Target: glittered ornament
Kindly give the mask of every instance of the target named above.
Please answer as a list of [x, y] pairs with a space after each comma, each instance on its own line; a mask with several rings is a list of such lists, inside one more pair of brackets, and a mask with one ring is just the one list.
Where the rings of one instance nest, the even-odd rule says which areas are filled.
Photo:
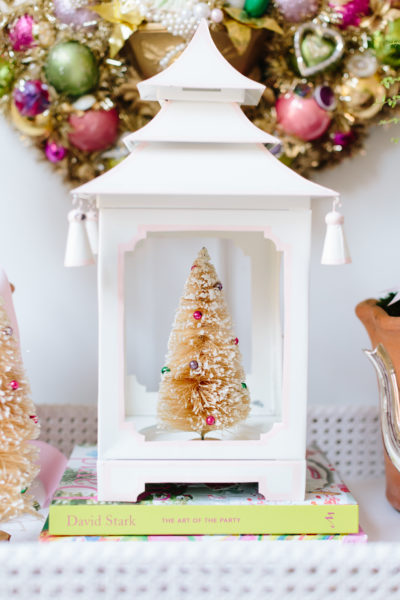
[[91, 3], [86, 0], [53, 0], [54, 8], [54, 14], [60, 22], [73, 27], [76, 29], [92, 27], [98, 22], [99, 17], [95, 12], [86, 7]]
[[29, 15], [23, 15], [17, 19], [14, 25], [10, 30], [9, 34], [9, 38], [13, 49], [18, 52], [22, 52], [28, 49], [34, 45], [34, 37], [33, 33], [34, 19]]
[[323, 135], [329, 127], [331, 120], [331, 115], [320, 107], [314, 98], [302, 98], [295, 94], [287, 94], [279, 97], [276, 103], [276, 111], [278, 123], [284, 132], [306, 141], [317, 139]]
[[39, 80], [21, 80], [13, 92], [14, 102], [21, 115], [27, 117], [34, 117], [37, 115], [46, 111], [50, 104], [48, 89], [46, 85]]
[[258, 18], [264, 15], [268, 7], [270, 0], [246, 0], [244, 6], [244, 10], [249, 16], [254, 18]]
[[161, 370], [161, 374], [164, 374], [170, 372], [170, 368], [166, 366], [164, 366]]
[[196, 320], [200, 320], [202, 317], [202, 312], [198, 310], [195, 310], [193, 314], [193, 318]]
[[215, 417], [211, 415], [208, 415], [206, 419], [206, 424], [209, 426], [211, 426], [215, 424]]
[[14, 69], [12, 64], [4, 58], [0, 56], [0, 98], [5, 94], [9, 92], [12, 86], [14, 79]]
[[343, 148], [347, 146], [354, 141], [355, 137], [355, 135], [353, 131], [350, 131], [346, 132], [335, 132], [332, 137], [334, 145], [336, 146], [340, 146]]
[[275, 0], [275, 4], [285, 19], [291, 22], [300, 22], [314, 17], [318, 12], [320, 4], [320, 0]]
[[114, 144], [118, 136], [119, 116], [116, 108], [109, 110], [90, 110], [81, 115], [72, 114], [69, 118], [70, 129], [69, 138], [70, 143], [79, 149], [88, 152], [97, 151], [102, 150]]
[[45, 148], [45, 153], [47, 158], [50, 162], [55, 163], [60, 161], [64, 159], [67, 153], [67, 149], [63, 146], [53, 141], [47, 140]]
[[48, 82], [60, 93], [64, 93], [70, 96], [80, 96], [90, 91], [97, 85], [99, 74], [99, 70], [95, 56], [88, 47], [76, 41], [60, 42], [49, 51], [45, 66], [45, 72]]
[[330, 4], [341, 16], [340, 28], [346, 29], [351, 26], [356, 27], [360, 25], [361, 17], [367, 15], [369, 11], [370, 0], [350, 0], [346, 2], [342, 0], [333, 0]]
[[199, 366], [197, 361], [196, 360], [192, 360], [191, 362], [190, 360], [189, 366], [191, 370], [196, 370], [198, 367]]
[[15, 391], [16, 390], [20, 387], [20, 385], [18, 381], [14, 380], [12, 380], [9, 385], [10, 385], [10, 388]]

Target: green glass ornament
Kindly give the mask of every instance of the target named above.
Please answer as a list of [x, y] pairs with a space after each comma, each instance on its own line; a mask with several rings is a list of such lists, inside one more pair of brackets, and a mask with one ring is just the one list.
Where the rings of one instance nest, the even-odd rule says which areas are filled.
[[164, 366], [161, 370], [161, 374], [166, 374], [164, 373], [170, 372], [170, 368], [166, 366]]
[[322, 37], [315, 33], [308, 33], [303, 39], [301, 43], [301, 54], [307, 66], [311, 67], [315, 66], [328, 59], [335, 51], [335, 43], [331, 40]]
[[10, 91], [11, 87], [14, 80], [14, 69], [12, 64], [2, 57], [0, 57], [0, 97], [1, 97]]
[[241, 385], [243, 389], [247, 389], [247, 384], [243, 382], [242, 381]]
[[269, 4], [270, 0], [246, 0], [244, 7], [245, 12], [251, 17], [258, 18], [264, 15], [266, 11]]
[[96, 85], [98, 81], [99, 73], [97, 62], [91, 50], [86, 46], [76, 41], [69, 41], [60, 43], [53, 47], [48, 54], [45, 66], [45, 72], [48, 82], [60, 93], [64, 93], [70, 96], [76, 97], [81, 96], [91, 91]]
[[373, 46], [377, 57], [380, 62], [395, 67], [400, 66], [400, 19], [398, 19], [389, 22], [385, 34], [382, 32], [375, 32], [373, 39]]

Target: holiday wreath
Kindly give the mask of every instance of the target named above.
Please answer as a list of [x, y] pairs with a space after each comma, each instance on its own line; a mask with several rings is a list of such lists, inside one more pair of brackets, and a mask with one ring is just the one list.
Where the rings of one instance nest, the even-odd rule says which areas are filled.
[[215, 43], [235, 67], [266, 86], [262, 102], [246, 112], [256, 125], [278, 136], [283, 143], [272, 150], [287, 164], [303, 174], [338, 162], [360, 150], [369, 125], [384, 118], [388, 107], [387, 98], [397, 98], [397, 78], [400, 73], [400, 2], [391, 0], [231, 0], [225, 3], [220, 0], [114, 0], [97, 3], [87, 0], [48, 0], [26, 1], [0, 0], [0, 108], [24, 137], [30, 140], [48, 160], [73, 184], [86, 181], [108, 169], [125, 156], [124, 135], [144, 125], [158, 111], [158, 104], [140, 102], [136, 87], [138, 81], [166, 67], [185, 48], [201, 18], [208, 19]]

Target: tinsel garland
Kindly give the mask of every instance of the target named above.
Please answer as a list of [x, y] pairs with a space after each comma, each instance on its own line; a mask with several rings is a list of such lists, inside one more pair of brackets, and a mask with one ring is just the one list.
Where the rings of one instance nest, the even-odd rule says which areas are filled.
[[[115, 165], [127, 152], [123, 144], [123, 135], [142, 127], [158, 111], [158, 105], [139, 101], [136, 85], [141, 78], [138, 68], [141, 50], [134, 44], [144, 35], [149, 24], [146, 20], [161, 14], [168, 24], [168, 10], [175, 16], [170, 31], [177, 36], [164, 47], [167, 32], [160, 30], [161, 17], [157, 17], [159, 32], [146, 42], [148, 56], [164, 56], [154, 61], [154, 71], [168, 64], [187, 43], [185, 36], [194, 23], [181, 26], [178, 0], [161, 3], [157, 0], [112, 0], [87, 8], [87, 0], [43, 0], [19, 2], [0, 0], [0, 109], [23, 136], [73, 185], [86, 181]], [[254, 10], [254, 2], [247, 0], [243, 11], [238, 1], [225, 3], [213, 0], [208, 3], [187, 0], [195, 14], [208, 16], [214, 36], [220, 37], [219, 46], [230, 44], [240, 60], [254, 41], [252, 59], [245, 69], [248, 75], [267, 85], [260, 106], [245, 110], [255, 124], [280, 138], [283, 146], [274, 150], [280, 159], [302, 174], [337, 163], [361, 150], [368, 126], [392, 115], [384, 97], [397, 95], [400, 69], [400, 15], [395, 0], [307, 0], [266, 2], [263, 16], [253, 16], [245, 11]], [[82, 70], [81, 92], [62, 87], [63, 65], [53, 52], [54, 46], [73, 41], [80, 45], [68, 45], [72, 71]], [[292, 109], [302, 110], [305, 100], [313, 111], [311, 129], [294, 133], [287, 115], [294, 119]], [[83, 60], [88, 53], [94, 56], [93, 80], [86, 92]], [[326, 68], [318, 68], [324, 61], [317, 54], [322, 50], [328, 57]], [[360, 58], [367, 62], [367, 77], [356, 61]], [[325, 120], [320, 132], [315, 129], [315, 118]], [[110, 135], [110, 126], [114, 126], [118, 117], [118, 134]], [[343, 52], [334, 59], [340, 39], [344, 46]], [[331, 96], [331, 106], [325, 105], [321, 93]], [[86, 20], [77, 18], [79, 10], [86, 10]], [[89, 129], [96, 130], [96, 138], [87, 139]], [[27, 81], [37, 86], [34, 90], [24, 87]], [[29, 109], [33, 96], [40, 103]], [[296, 34], [300, 47], [296, 49]]]

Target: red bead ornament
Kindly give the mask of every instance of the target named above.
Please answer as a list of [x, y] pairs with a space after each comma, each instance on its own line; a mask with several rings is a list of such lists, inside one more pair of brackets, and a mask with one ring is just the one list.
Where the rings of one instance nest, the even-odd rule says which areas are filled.
[[206, 421], [207, 425], [211, 426], [212, 425], [215, 423], [215, 417], [211, 415], [209, 415], [206, 419]]
[[193, 314], [193, 318], [196, 320], [200, 320], [202, 317], [202, 312], [198, 310], [196, 310]]
[[38, 417], [35, 415], [30, 415], [30, 419], [32, 419], [33, 420], [36, 425], [39, 421]]
[[14, 380], [12, 380], [9, 385], [10, 385], [11, 389], [16, 390], [18, 389], [20, 385], [18, 381]]
[[239, 341], [239, 340], [237, 337], [233, 339], [233, 343], [236, 345], [238, 345]]
[[192, 264], [191, 270], [192, 270], [198, 266], [195, 264], [193, 266]]

